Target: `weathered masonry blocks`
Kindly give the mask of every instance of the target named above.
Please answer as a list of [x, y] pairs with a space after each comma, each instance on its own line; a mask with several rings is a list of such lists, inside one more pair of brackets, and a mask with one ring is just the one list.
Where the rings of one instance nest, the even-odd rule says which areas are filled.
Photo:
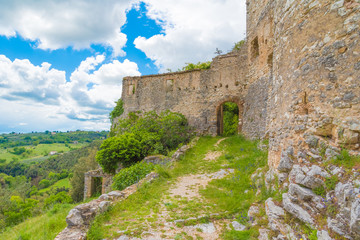
[[334, 147], [345, 146], [355, 153], [360, 149], [360, 18], [360, 0], [251, 0], [247, 0], [247, 41], [240, 50], [223, 55], [214, 58], [210, 69], [189, 71], [137, 77], [124, 77], [122, 97], [125, 109], [124, 117], [131, 111], [169, 110], [179, 112], [185, 115], [198, 132], [215, 135], [221, 133], [221, 104], [227, 101], [236, 102], [239, 107], [239, 131], [251, 138], [269, 138], [269, 164], [273, 169], [278, 166], [282, 152], [290, 147], [294, 148], [294, 154], [307, 147], [306, 140], [310, 136], [325, 139]]

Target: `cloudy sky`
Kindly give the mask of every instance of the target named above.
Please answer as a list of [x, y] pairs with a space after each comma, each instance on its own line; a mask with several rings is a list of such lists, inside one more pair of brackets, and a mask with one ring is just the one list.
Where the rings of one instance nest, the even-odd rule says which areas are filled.
[[123, 76], [134, 76], [166, 72], [169, 69], [176, 70], [183, 67], [185, 63], [211, 60], [214, 56], [216, 47], [227, 53], [235, 43], [245, 38], [245, 0], [146, 0], [142, 1], [132, 0], [0, 0], [0, 133], [9, 132], [24, 132], [52, 130], [108, 130], [110, 126], [108, 115], [114, 106], [114, 102], [121, 96], [122, 80]]

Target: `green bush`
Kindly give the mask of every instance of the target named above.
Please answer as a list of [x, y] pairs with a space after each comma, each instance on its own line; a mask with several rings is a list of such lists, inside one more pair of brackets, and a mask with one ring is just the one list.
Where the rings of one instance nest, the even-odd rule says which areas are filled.
[[224, 136], [228, 136], [237, 134], [238, 129], [238, 125], [239, 111], [237, 104], [232, 102], [226, 102], [225, 104], [224, 102], [223, 115], [223, 134]]
[[152, 163], [140, 162], [136, 164], [127, 168], [122, 169], [119, 173], [114, 176], [112, 188], [116, 190], [122, 190], [131, 185], [136, 183], [143, 178], [154, 169], [154, 165]]
[[38, 189], [43, 189], [49, 187], [50, 185], [50, 181], [46, 179], [44, 179], [40, 181], [38, 187], [40, 188]]
[[114, 173], [118, 166], [118, 164], [122, 164], [125, 167], [129, 166], [141, 160], [145, 157], [144, 151], [144, 147], [141, 142], [136, 138], [135, 134], [131, 133], [125, 133], [117, 137], [112, 137], [105, 140], [101, 146], [99, 151], [98, 151], [96, 156], [96, 160], [101, 166], [104, 171], [108, 173]]
[[119, 120], [115, 128], [111, 131], [111, 136], [118, 136], [127, 132], [134, 133], [138, 139], [141, 139], [142, 143], [146, 145], [145, 154], [161, 154], [165, 155], [170, 151], [178, 147], [180, 144], [188, 142], [193, 135], [191, 127], [189, 126], [186, 118], [182, 114], [169, 111], [165, 111], [159, 114], [153, 111], [145, 113], [140, 116], [141, 113], [131, 113], [128, 118]]
[[45, 207], [48, 207], [57, 203], [72, 203], [73, 200], [72, 199], [66, 192], [62, 191], [63, 192], [60, 192], [55, 195], [53, 195], [46, 199], [45, 200], [44, 205], [45, 203]]

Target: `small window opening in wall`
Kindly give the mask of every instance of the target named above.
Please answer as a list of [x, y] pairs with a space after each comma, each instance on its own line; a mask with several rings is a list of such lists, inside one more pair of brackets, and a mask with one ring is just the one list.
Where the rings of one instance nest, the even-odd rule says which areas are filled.
[[219, 86], [222, 87], [222, 86], [221, 82]]
[[271, 55], [268, 55], [267, 63], [270, 68], [274, 67], [273, 66], [273, 53], [269, 54]]
[[224, 86], [227, 88], [228, 88], [228, 85]]
[[179, 86], [178, 90], [181, 91], [181, 88]]
[[267, 44], [268, 40], [266, 38], [265, 40], [265, 44]]
[[251, 45], [251, 54], [252, 60], [253, 60], [259, 56], [259, 48], [258, 37], [256, 37], [252, 40]]
[[215, 90], [217, 87], [218, 86], [214, 86]]

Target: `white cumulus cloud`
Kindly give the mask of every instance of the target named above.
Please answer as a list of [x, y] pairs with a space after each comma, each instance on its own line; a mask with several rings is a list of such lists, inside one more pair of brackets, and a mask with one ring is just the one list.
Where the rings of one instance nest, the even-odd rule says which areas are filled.
[[137, 3], [137, 0], [108, 0], [104, 1], [100, 0], [64, 0], [60, 1], [50, 0], [0, 0], [0, 34], [8, 37], [12, 37], [18, 34], [24, 38], [37, 42], [37, 48], [52, 50], [71, 46], [77, 49], [89, 48], [91, 44], [100, 44], [111, 47], [115, 56], [122, 56], [126, 53], [121, 49], [125, 46], [127, 39], [125, 34], [121, 33], [120, 29], [126, 22], [126, 11], [131, 8], [133, 4]]
[[230, 50], [234, 43], [239, 41], [245, 38], [246, 26], [246, 11], [245, 0], [181, 0], [177, 1], [159, 0], [143, 0], [147, 3], [148, 17], [154, 20], [164, 28], [163, 33], [151, 37], [147, 39], [140, 36], [134, 42], [136, 47], [144, 52], [150, 58], [155, 61], [155, 64], [163, 71], [169, 68], [175, 70], [181, 67], [187, 62], [194, 62], [210, 60], [214, 55], [215, 49], [218, 48], [224, 51]]
[[70, 75], [70, 81], [66, 81], [65, 72], [54, 69], [50, 64], [45, 62], [38, 66], [33, 65], [30, 61], [26, 59], [22, 60], [16, 59], [13, 62], [4, 55], [0, 55], [0, 115], [2, 116], [0, 122], [0, 131], [6, 128], [35, 130], [39, 131], [49, 129], [60, 130], [83, 129], [109, 129], [110, 122], [107, 116], [114, 106], [116, 100], [120, 98], [122, 89], [122, 78], [126, 76], [136, 76], [140, 75], [137, 64], [128, 60], [122, 62], [115, 60], [104, 64], [105, 55], [99, 55], [85, 59], [74, 72]]

